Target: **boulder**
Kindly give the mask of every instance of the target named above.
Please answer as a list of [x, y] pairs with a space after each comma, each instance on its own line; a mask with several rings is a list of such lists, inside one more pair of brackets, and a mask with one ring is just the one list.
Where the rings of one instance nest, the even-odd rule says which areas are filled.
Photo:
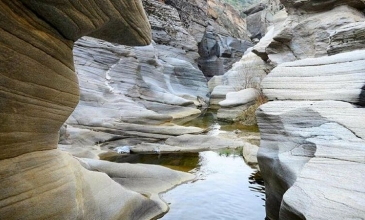
[[[188, 0], [186, 1], [170, 0], [165, 2], [166, 4], [171, 6], [177, 10], [184, 27], [190, 35], [194, 36], [199, 45], [199, 53], [200, 57], [198, 61], [199, 68], [203, 71], [204, 75], [209, 79], [215, 75], [221, 75], [231, 68], [232, 64], [239, 60], [242, 56], [246, 49], [252, 46], [246, 27], [246, 22], [233, 7], [216, 0], [202, 1], [204, 0]], [[171, 33], [177, 33], [175, 31]]]
[[254, 46], [250, 41], [242, 40], [237, 39], [229, 36], [224, 36], [217, 34], [214, 32], [206, 32], [204, 35], [202, 40], [199, 44], [199, 51], [200, 57], [198, 61], [199, 68], [203, 71], [204, 75], [209, 79], [215, 76], [222, 75], [233, 66], [231, 65], [240, 59], [240, 58], [248, 48]]
[[[284, 27], [284, 23], [287, 18], [288, 14], [285, 10], [281, 10], [274, 15], [273, 21], [273, 25], [272, 25], [268, 27], [265, 34], [256, 45], [252, 48], [252, 52], [258, 56], [263, 60], [267, 62], [271, 62], [273, 61], [269, 60], [268, 54], [269, 52], [267, 50], [269, 45], [272, 44], [275, 42], [273, 39], [276, 35], [280, 33]], [[270, 53], [271, 58], [276, 56], [277, 51], [275, 51], [276, 53]], [[279, 56], [283, 56], [284, 58], [283, 59], [287, 60], [287, 59], [284, 54], [280, 53], [279, 54]], [[274, 48], [277, 50], [281, 51], [284, 49], [282, 48]], [[293, 57], [292, 53], [288, 53], [288, 57], [289, 56]], [[289, 60], [295, 60], [295, 58], [289, 58]], [[273, 46], [271, 45], [271, 49]]]
[[266, 30], [266, 26], [264, 22], [265, 16], [266, 15], [265, 12], [259, 11], [246, 17], [247, 24], [247, 28], [250, 34], [252, 39], [254, 38], [261, 39], [265, 34]]
[[234, 87], [230, 86], [223, 85], [219, 85], [215, 87], [214, 88], [211, 94], [210, 105], [210, 107], [214, 107], [212, 106], [217, 105], [219, 108], [219, 102], [223, 101], [226, 97], [226, 94], [230, 92], [235, 92], [236, 90]]
[[249, 143], [245, 143], [243, 146], [243, 152], [242, 152], [245, 162], [250, 165], [256, 165], [258, 164], [257, 155], [259, 148], [257, 145], [254, 145]]
[[277, 13], [283, 8], [279, 0], [271, 0], [269, 1], [262, 1], [258, 3], [253, 5], [242, 12], [245, 16], [245, 17], [247, 24], [247, 29], [250, 35], [250, 38], [259, 40], [260, 39], [268, 32], [267, 28], [272, 25], [276, 22], [275, 19]]
[[[217, 119], [221, 121], [231, 122], [244, 121], [244, 124], [249, 125], [255, 125], [255, 109], [251, 109], [255, 106], [255, 101], [253, 101], [248, 103], [237, 106], [231, 107], [227, 107], [219, 108], [218, 112], [217, 113]], [[246, 114], [246, 112], [252, 113], [250, 114]]]
[[[217, 116], [218, 120], [231, 121], [238, 121], [240, 116], [242, 115], [244, 111], [255, 104], [260, 92], [259, 90], [253, 88], [249, 88], [247, 89], [241, 90], [237, 92], [230, 92], [226, 94], [226, 99], [222, 101], [219, 102], [220, 107], [217, 113]], [[252, 117], [255, 117], [253, 113]]]
[[259, 94], [259, 91], [256, 89], [252, 88], [248, 88], [248, 89], [241, 90], [237, 92], [230, 92], [226, 94], [226, 99], [218, 103], [222, 107], [230, 108], [228, 107], [233, 107], [246, 104], [251, 102], [255, 101]]

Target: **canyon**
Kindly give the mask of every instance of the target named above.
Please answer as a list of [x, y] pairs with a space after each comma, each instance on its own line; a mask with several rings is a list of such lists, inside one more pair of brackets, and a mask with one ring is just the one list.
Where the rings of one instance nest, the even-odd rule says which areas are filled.
[[[340, 0], [262, 1], [240, 12], [230, 5], [219, 0], [153, 0], [123, 1], [117, 0], [65, 1], [61, 7], [57, 2], [17, 0], [12, 2], [0, 1], [0, 110], [0, 166], [0, 219], [159, 219], [170, 207], [160, 198], [160, 194], [196, 177], [192, 174], [154, 165], [109, 162], [103, 159], [124, 154], [155, 154], [193, 152], [242, 147], [243, 155], [247, 163], [258, 166], [265, 185], [266, 219], [362, 219], [365, 215], [365, 192], [360, 184], [365, 180], [365, 43], [365, 2], [361, 0]], [[258, 125], [260, 136], [239, 130], [211, 135], [210, 129], [184, 125], [212, 109], [217, 112], [215, 120], [252, 126]]]

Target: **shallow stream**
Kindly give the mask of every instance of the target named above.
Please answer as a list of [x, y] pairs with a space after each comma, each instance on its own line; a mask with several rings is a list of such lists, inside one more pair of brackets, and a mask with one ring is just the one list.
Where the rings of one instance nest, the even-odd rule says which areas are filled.
[[[246, 164], [239, 152], [222, 150], [217, 152], [208, 151], [197, 153], [197, 157], [178, 163], [181, 165], [179, 169], [185, 171], [191, 168], [188, 172], [192, 173], [196, 175], [196, 179], [187, 183], [181, 185], [161, 195], [162, 199], [169, 204], [170, 210], [160, 219], [169, 220], [198, 220], [205, 219], [210, 220], [214, 219], [231, 220], [261, 220], [265, 219], [265, 190], [263, 181], [258, 170]], [[233, 124], [216, 121], [216, 112], [212, 111], [207, 111], [204, 115], [184, 124], [187, 126], [194, 126], [209, 129], [208, 135], [215, 135], [221, 132], [231, 132], [237, 130], [244, 133], [258, 132], [258, 128], [254, 126], [244, 126], [238, 123]], [[190, 167], [193, 165], [192, 161], [197, 162], [195, 167]]]
[[[142, 154], [132, 154], [126, 157], [119, 157], [113, 162], [123, 162], [153, 164], [165, 166], [180, 171], [192, 173], [196, 175], [196, 179], [180, 185], [169, 191], [160, 195], [163, 200], [169, 204], [170, 210], [160, 219], [169, 220], [214, 220], [218, 219], [227, 220], [261, 220], [265, 219], [265, 190], [263, 181], [257, 168], [247, 165], [242, 156], [242, 148], [235, 150], [222, 149], [216, 152], [208, 151], [197, 153]], [[233, 124], [218, 122], [215, 118], [215, 112], [207, 112], [205, 115], [183, 124], [187, 126], [194, 126], [204, 128], [208, 130], [207, 135], [216, 135], [223, 132], [234, 132], [238, 130], [244, 135], [258, 132], [257, 127], [249, 127], [238, 124]]]
[[216, 152], [209, 151], [199, 153], [199, 161], [197, 167], [190, 171], [196, 175], [196, 180], [187, 183], [179, 186], [161, 195], [162, 199], [169, 204], [170, 208], [169, 212], [160, 219], [175, 220], [179, 219], [184, 220], [216, 219], [233, 220], [260, 220], [265, 218], [264, 196], [264, 187], [257, 170], [250, 167], [246, 164], [241, 156], [237, 155], [227, 155]]

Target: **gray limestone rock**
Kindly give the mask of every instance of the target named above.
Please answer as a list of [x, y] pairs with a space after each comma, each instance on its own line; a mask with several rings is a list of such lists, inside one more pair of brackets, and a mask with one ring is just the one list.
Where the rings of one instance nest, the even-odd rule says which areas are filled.
[[251, 38], [255, 38], [260, 39], [265, 35], [266, 30], [266, 26], [265, 26], [262, 18], [264, 14], [264, 12], [259, 12], [252, 14], [247, 17], [246, 18], [248, 29], [251, 35]]
[[178, 11], [181, 21], [189, 34], [194, 37], [199, 46], [199, 53], [200, 57], [198, 61], [199, 67], [208, 79], [215, 75], [220, 75], [229, 70], [234, 62], [238, 61], [246, 50], [248, 48], [252, 46], [246, 27], [246, 22], [233, 7], [216, 0], [203, 1], [201, 0], [191, 0], [185, 1], [169, 0], [164, 2], [168, 5], [170, 5]]
[[105, 173], [116, 182], [123, 186], [125, 188], [132, 191], [137, 192], [149, 198], [157, 203], [165, 213], [169, 209], [166, 203], [160, 199], [159, 194], [168, 190], [182, 183], [193, 179], [194, 175], [188, 173], [171, 170], [162, 166], [142, 164], [116, 163], [98, 160], [86, 159], [79, 159], [82, 165], [87, 169], [93, 171]]
[[219, 120], [230, 121], [237, 121], [240, 115], [251, 106], [255, 104], [255, 102], [258, 97], [260, 93], [259, 90], [252, 88], [247, 88], [249, 89], [245, 89], [235, 92], [228, 92], [226, 95], [226, 99], [222, 101], [219, 102], [220, 108], [217, 113], [217, 117]]
[[272, 101], [261, 106], [256, 113], [261, 135], [260, 148], [258, 154], [258, 162], [265, 181], [267, 218], [271, 220], [284, 219], [360, 219], [364, 217], [364, 192], [359, 185], [365, 180], [364, 175], [357, 175], [364, 170], [365, 147], [364, 107], [364, 90], [365, 86], [364, 69], [364, 54], [362, 42], [364, 14], [355, 8], [361, 9], [365, 6], [363, 1], [283, 1], [289, 15], [286, 20], [276, 24], [266, 37], [266, 43], [257, 46], [252, 51], [274, 65], [279, 65], [262, 81], [263, 92]]
[[256, 165], [258, 164], [257, 155], [259, 148], [257, 145], [254, 145], [249, 143], [245, 143], [243, 146], [243, 152], [242, 152], [245, 162], [249, 164], [250, 165]]
[[200, 151], [205, 150], [213, 150], [223, 148], [234, 148], [242, 146], [245, 142], [241, 140], [233, 140], [229, 138], [219, 137], [219, 136], [197, 135], [193, 135], [187, 134], [185, 135], [178, 136], [176, 137], [172, 137], [166, 140], [165, 144], [184, 148], [189, 149], [189, 148], [196, 149], [198, 148]]
[[[345, 219], [349, 217], [362, 217], [364, 208], [363, 201], [356, 204], [343, 200], [342, 203], [336, 202], [341, 200], [326, 200], [325, 197], [334, 198], [339, 190], [343, 191], [345, 196], [356, 196], [359, 200], [363, 200], [363, 192], [359, 191], [345, 183], [348, 170], [346, 166], [352, 165], [353, 170], [362, 170], [365, 162], [365, 151], [364, 147], [365, 130], [363, 126], [365, 109], [355, 107], [348, 103], [336, 101], [275, 101], [263, 105], [257, 113], [261, 136], [261, 145], [258, 156], [260, 169], [264, 176], [267, 195], [267, 215], [269, 219], [325, 219], [325, 216], [336, 216], [336, 219]], [[359, 183], [364, 181], [364, 176], [358, 176], [352, 180]], [[326, 185], [322, 180], [331, 181], [330, 185]], [[342, 214], [338, 215], [338, 210], [342, 210]], [[321, 166], [315, 161], [320, 161]], [[343, 164], [344, 167], [335, 165]]]
[[233, 63], [237, 62], [242, 56], [247, 49], [254, 45], [249, 41], [241, 40], [228, 36], [224, 36], [217, 34], [213, 32], [206, 32], [204, 35], [202, 40], [199, 44], [199, 51], [200, 57], [198, 60], [198, 64], [200, 68], [208, 79], [212, 78], [214, 76], [222, 75], [231, 68]]
[[222, 107], [228, 107], [226, 108], [242, 105], [249, 103], [253, 101], [258, 97], [259, 93], [260, 92], [256, 89], [252, 88], [247, 88], [249, 89], [245, 89], [235, 92], [230, 92], [226, 94], [226, 99], [218, 103]]
[[[208, 103], [208, 89], [203, 74], [187, 61], [171, 57], [160, 56], [153, 45], [133, 48], [115, 45], [91, 38], [84, 38], [76, 43], [74, 51], [76, 67], [81, 88], [81, 101], [69, 120], [70, 124], [86, 126], [103, 126], [103, 124], [118, 122], [153, 124], [161, 124], [170, 121], [175, 118], [179, 118], [200, 113], [196, 108], [199, 104], [198, 96]], [[158, 110], [166, 107], [176, 109], [170, 112]]]
[[349, 24], [342, 27], [333, 31], [330, 36], [330, 43], [327, 49], [327, 54], [332, 55], [343, 52], [356, 50], [365, 48], [365, 23], [364, 21], [362, 22], [358, 22]]
[[365, 2], [362, 0], [323, 0], [319, 1], [313, 0], [280, 0], [281, 2], [287, 9], [290, 13], [299, 13], [302, 11], [310, 12], [317, 11], [326, 11], [340, 5], [348, 5], [352, 7], [360, 9], [364, 9], [365, 7]]
[[210, 107], [214, 107], [212, 106], [217, 105], [219, 108], [219, 102], [223, 101], [226, 97], [226, 94], [230, 92], [234, 92], [237, 90], [232, 86], [220, 85], [216, 85], [218, 86], [215, 86], [211, 94], [210, 105]]
[[[356, 36], [350, 34], [352, 30], [360, 29], [361, 25], [357, 29], [355, 23], [359, 24], [365, 20], [364, 14], [357, 10], [346, 5], [342, 5], [327, 11], [309, 13], [305, 12], [297, 14], [290, 14], [287, 17], [284, 10], [274, 15], [273, 20], [274, 28], [269, 30], [264, 42], [255, 47], [252, 51], [263, 59], [268, 61], [273, 65], [277, 65], [284, 62], [288, 62], [301, 59], [324, 56], [328, 54], [338, 53], [342, 47], [351, 47], [352, 42], [356, 45], [360, 45], [361, 41], [355, 39], [361, 39], [361, 31]], [[342, 42], [341, 37], [347, 30], [349, 37]], [[336, 40], [336, 34], [338, 31], [338, 40]], [[339, 48], [337, 53], [336, 51], [337, 46]], [[333, 44], [332, 42], [331, 38], [333, 38]]]
[[239, 91], [243, 89], [250, 88], [259, 88], [262, 80], [271, 69], [272, 67], [265, 62], [258, 56], [250, 51], [242, 57], [240, 61], [236, 62], [231, 69], [221, 76], [216, 76], [209, 80], [208, 85], [211, 92], [211, 105], [218, 105], [220, 101], [226, 100], [226, 94], [229, 92], [234, 92]]
[[365, 83], [364, 73], [365, 69], [365, 50], [357, 50], [357, 51], [342, 53], [331, 56], [319, 58], [310, 58], [281, 64], [277, 67], [263, 80], [261, 85], [266, 96], [271, 100], [336, 100], [365, 105], [364, 101], [361, 97]]
[[267, 7], [265, 3], [261, 2], [256, 4], [255, 4], [251, 6], [243, 11], [241, 12], [248, 16], [264, 10]]

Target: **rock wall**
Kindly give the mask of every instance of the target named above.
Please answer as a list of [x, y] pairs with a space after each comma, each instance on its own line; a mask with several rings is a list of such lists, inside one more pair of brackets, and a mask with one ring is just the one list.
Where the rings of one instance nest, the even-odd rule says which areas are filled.
[[263, 0], [251, 6], [243, 11], [242, 10], [242, 14], [246, 17], [245, 18], [247, 25], [247, 29], [249, 33], [250, 38], [256, 41], [260, 39], [266, 34], [267, 30], [268, 27], [272, 25], [273, 21], [274, 15], [284, 7], [281, 5], [279, 0]]
[[[104, 173], [88, 170], [102, 170], [97, 168], [92, 169], [92, 162], [80, 162], [69, 154], [57, 149], [58, 131], [75, 107], [79, 99], [79, 89], [73, 61], [72, 49], [76, 40], [84, 35], [91, 35], [118, 43], [132, 45], [145, 45], [151, 42], [149, 24], [140, 1], [62, 1], [62, 5], [57, 1], [0, 1], [0, 106], [1, 110], [0, 117], [1, 124], [0, 131], [0, 219], [150, 219], [167, 210], [166, 206], [154, 197], [148, 198], [117, 183]], [[168, 170], [147, 175], [152, 182], [159, 182], [162, 188], [151, 187], [154, 194], [165, 190], [192, 177], [184, 174]], [[168, 173], [174, 176], [171, 182], [158, 178]], [[108, 172], [110, 176], [121, 174]], [[137, 176], [144, 177], [138, 172]]]
[[[334, 51], [336, 46], [335, 39], [331, 46], [331, 34], [342, 29], [351, 24], [353, 25], [364, 20], [364, 14], [360, 11], [347, 5], [342, 5], [323, 12], [317, 12], [298, 14], [299, 13], [291, 14], [282, 26], [276, 26], [274, 39], [266, 49], [266, 52], [271, 62], [275, 65], [285, 62], [293, 61], [299, 59], [303, 59], [311, 57], [317, 57], [326, 56], [329, 51]], [[345, 45], [349, 43], [344, 42]]]
[[232, 6], [223, 3], [218, 0], [207, 0], [209, 1], [195, 0], [182, 1], [176, 0], [165, 1], [165, 3], [172, 6], [177, 9], [179, 13], [184, 26], [187, 30], [195, 39], [198, 43], [199, 47], [199, 54], [198, 65], [208, 79], [216, 75], [222, 75], [232, 67], [233, 63], [237, 62], [242, 56], [246, 49], [253, 45], [251, 42], [246, 29], [246, 22]]
[[[156, 142], [167, 139], [168, 137], [190, 133], [198, 133], [202, 130], [195, 128], [189, 129], [171, 124], [171, 120], [178, 120], [194, 115], [199, 115], [201, 111], [197, 107], [210, 102], [206, 80], [202, 73], [189, 62], [182, 59], [172, 57], [173, 50], [168, 57], [165, 53], [160, 53], [156, 46], [152, 45], [145, 47], [128, 47], [114, 44], [92, 38], [84, 38], [76, 42], [74, 50], [75, 63], [81, 90], [81, 96], [79, 104], [66, 123], [67, 128], [63, 132], [64, 134], [60, 144], [85, 149], [101, 146], [105, 150], [120, 146], [138, 144], [142, 142]], [[92, 133], [93, 138], [89, 139]]]
[[[215, 76], [209, 80], [208, 84], [211, 94], [210, 107], [219, 109], [218, 112], [218, 119], [228, 121], [240, 121], [243, 112], [265, 100], [260, 91], [261, 89], [261, 82], [274, 67], [272, 63], [269, 59], [266, 50], [267, 46], [271, 43], [275, 34], [275, 30], [274, 26], [270, 26], [267, 30], [267, 32], [256, 45], [246, 51], [246, 52], [239, 61], [235, 63], [231, 69], [221, 76]], [[272, 23], [280, 27], [284, 22], [287, 16], [285, 11], [282, 10], [275, 13], [272, 18]], [[255, 95], [250, 95], [243, 90], [253, 88], [257, 91]], [[230, 105], [222, 104], [227, 101], [232, 102], [232, 98], [228, 96], [235, 97], [236, 104]], [[237, 94], [248, 94], [246, 98]], [[243, 104], [242, 100], [251, 100]], [[256, 10], [261, 10], [260, 8]]]
[[280, 25], [275, 26], [272, 39], [262, 48], [257, 48], [252, 51], [276, 66], [262, 82], [263, 92], [271, 101], [258, 109], [257, 114], [261, 135], [261, 145], [258, 155], [259, 165], [266, 185], [266, 209], [268, 219], [361, 219], [364, 215], [364, 190], [360, 185], [365, 179], [363, 173], [365, 166], [365, 136], [363, 99], [365, 80], [364, 70], [365, 48], [361, 43], [361, 26], [365, 18], [361, 11], [364, 7], [362, 1], [287, 1], [281, 0], [289, 14], [288, 18]]
[[[153, 43], [146, 47], [128, 47], [113, 44], [91, 38], [84, 38], [76, 42], [74, 50], [74, 55], [81, 91], [81, 100], [75, 111], [68, 120], [61, 132], [60, 147], [65, 150], [70, 151], [75, 155], [94, 158], [102, 151], [125, 145], [136, 145], [142, 143], [150, 143], [163, 141], [170, 137], [191, 133], [198, 133], [203, 130], [194, 128], [188, 129], [171, 124], [172, 121], [180, 121], [202, 113], [198, 108], [208, 106], [210, 96], [205, 75], [198, 69], [210, 68], [213, 72], [219, 69], [220, 74], [250, 46], [253, 45], [248, 41], [239, 39], [234, 37], [247, 38], [245, 23], [232, 8], [219, 2], [193, 1], [164, 1], [145, 0], [142, 1], [151, 25]], [[213, 57], [217, 58], [219, 65], [200, 65], [202, 60], [208, 60]], [[237, 29], [232, 27], [232, 22], [241, 22]], [[215, 21], [210, 14], [215, 14]]]

